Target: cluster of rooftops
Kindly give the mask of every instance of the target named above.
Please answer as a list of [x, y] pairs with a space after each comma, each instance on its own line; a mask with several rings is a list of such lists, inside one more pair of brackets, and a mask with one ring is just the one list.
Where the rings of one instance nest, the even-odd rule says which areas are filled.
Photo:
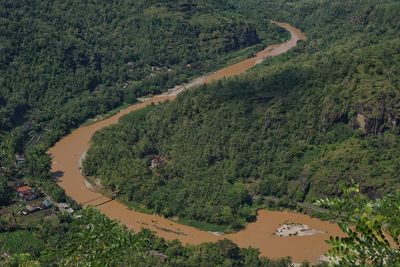
[[[20, 212], [18, 213], [22, 215], [26, 215], [42, 210], [49, 209], [54, 206], [60, 211], [64, 211], [68, 213], [73, 213], [74, 211], [69, 204], [65, 203], [55, 203], [47, 196], [37, 189], [34, 189], [28, 185], [22, 185], [16, 187], [17, 196], [22, 200], [26, 201], [30, 203], [23, 208]], [[34, 203], [32, 201], [41, 198], [46, 197], [42, 200]]]

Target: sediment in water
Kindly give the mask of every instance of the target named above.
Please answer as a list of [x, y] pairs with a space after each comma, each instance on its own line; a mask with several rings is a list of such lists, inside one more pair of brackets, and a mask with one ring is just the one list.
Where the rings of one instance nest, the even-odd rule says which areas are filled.
[[[94, 206], [111, 219], [118, 220], [129, 228], [138, 231], [142, 228], [148, 228], [159, 236], [169, 240], [177, 239], [186, 244], [199, 244], [205, 242], [212, 242], [226, 238], [230, 239], [242, 247], [254, 247], [260, 249], [261, 255], [275, 258], [289, 256], [296, 262], [307, 260], [311, 262], [318, 262], [321, 255], [327, 251], [328, 247], [325, 241], [331, 235], [341, 235], [340, 229], [336, 225], [300, 214], [291, 212], [270, 211], [262, 210], [258, 212], [257, 221], [248, 225], [244, 230], [233, 234], [223, 235], [217, 235], [213, 233], [202, 231], [190, 226], [182, 225], [157, 215], [151, 215], [131, 210], [122, 204], [99, 193], [92, 191], [85, 186], [85, 178], [80, 171], [80, 159], [82, 154], [89, 149], [91, 138], [95, 132], [118, 121], [121, 116], [149, 105], [175, 99], [177, 94], [192, 87], [217, 80], [223, 78], [241, 74], [262, 61], [265, 57], [272, 57], [284, 53], [295, 46], [299, 40], [305, 40], [304, 33], [288, 24], [275, 22], [279, 26], [284, 28], [290, 32], [291, 36], [290, 40], [281, 44], [269, 46], [254, 57], [235, 64], [199, 78], [188, 84], [180, 86], [161, 95], [148, 98], [145, 102], [132, 105], [111, 117], [77, 129], [57, 143], [48, 152], [52, 157], [52, 171], [62, 174], [58, 184], [64, 189], [67, 195], [82, 205]], [[284, 238], [280, 238], [274, 235], [275, 230], [286, 221], [305, 224], [324, 233], [312, 236], [295, 236]]]

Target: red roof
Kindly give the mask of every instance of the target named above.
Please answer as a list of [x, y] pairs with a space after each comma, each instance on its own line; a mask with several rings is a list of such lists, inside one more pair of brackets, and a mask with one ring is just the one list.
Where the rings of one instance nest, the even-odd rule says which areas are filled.
[[23, 186], [18, 188], [17, 187], [17, 191], [20, 193], [27, 193], [27, 192], [32, 190], [32, 188], [28, 186]]

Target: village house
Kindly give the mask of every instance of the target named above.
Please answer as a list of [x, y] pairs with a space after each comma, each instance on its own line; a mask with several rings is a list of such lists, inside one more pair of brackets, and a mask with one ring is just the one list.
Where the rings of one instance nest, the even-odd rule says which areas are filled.
[[42, 209], [41, 208], [37, 206], [27, 205], [21, 212], [22, 215], [27, 215], [38, 211]]
[[52, 207], [52, 204], [50, 200], [49, 199], [45, 199], [40, 205], [40, 208], [43, 209], [48, 209]]
[[30, 201], [35, 199], [39, 197], [38, 196], [30, 186], [26, 186], [26, 185], [17, 188], [17, 195], [21, 198], [27, 201]]
[[71, 214], [75, 211], [70, 207], [70, 205], [66, 203], [59, 203], [57, 204], [56, 205], [58, 210], [62, 212], [66, 212], [70, 214]]

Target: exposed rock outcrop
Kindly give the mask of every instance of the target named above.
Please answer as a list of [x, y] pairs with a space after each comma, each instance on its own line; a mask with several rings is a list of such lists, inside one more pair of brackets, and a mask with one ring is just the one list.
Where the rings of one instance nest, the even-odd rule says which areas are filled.
[[380, 134], [389, 129], [396, 130], [400, 122], [400, 114], [398, 114], [398, 108], [394, 101], [393, 97], [386, 96], [382, 96], [378, 104], [365, 104], [357, 106], [357, 121], [358, 127], [363, 130], [365, 134]]
[[357, 111], [357, 116], [356, 118], [359, 128], [363, 130], [365, 134], [369, 135], [372, 134], [378, 134], [383, 133], [385, 129], [389, 128], [395, 129], [397, 126], [398, 118], [391, 112], [387, 110], [386, 102], [383, 97], [378, 106], [374, 106], [362, 105], [358, 106]]
[[368, 116], [361, 113], [358, 113], [357, 116], [357, 121], [360, 128], [361, 129], [363, 130], [365, 134], [377, 134], [383, 132], [383, 122], [382, 118], [374, 118], [368, 117]]
[[324, 232], [310, 228], [308, 225], [291, 223], [287, 223], [289, 224], [284, 224], [279, 228], [276, 230], [275, 235], [279, 237], [298, 236], [310, 236], [319, 234], [324, 233]]
[[278, 127], [282, 124], [281, 123], [280, 119], [275, 116], [270, 112], [266, 112], [265, 114], [264, 125], [264, 130], [273, 129], [280, 128]]

